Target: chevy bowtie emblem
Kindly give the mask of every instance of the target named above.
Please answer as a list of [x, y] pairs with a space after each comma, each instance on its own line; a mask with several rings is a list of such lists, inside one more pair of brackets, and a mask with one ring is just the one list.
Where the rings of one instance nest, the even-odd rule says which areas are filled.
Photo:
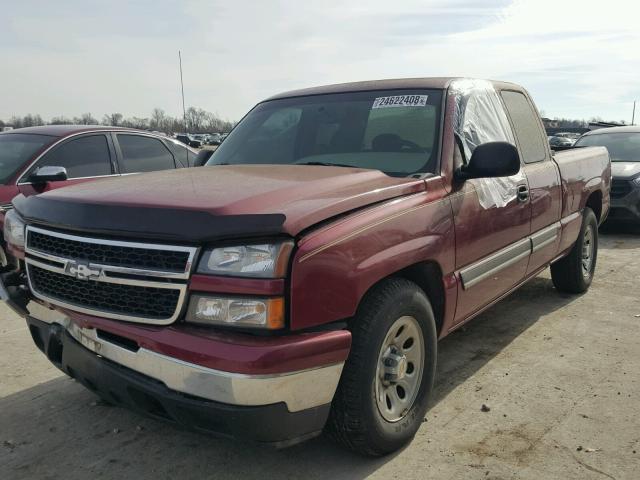
[[97, 278], [101, 275], [102, 271], [99, 269], [93, 269], [87, 264], [80, 263], [73, 261], [67, 263], [65, 270], [68, 274], [75, 277], [80, 280], [88, 280], [93, 278]]

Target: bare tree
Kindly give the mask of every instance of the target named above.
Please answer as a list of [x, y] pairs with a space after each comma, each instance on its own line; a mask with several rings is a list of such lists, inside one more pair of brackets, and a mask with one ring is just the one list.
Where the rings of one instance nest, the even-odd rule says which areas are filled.
[[149, 123], [150, 128], [154, 130], [164, 131], [168, 131], [167, 127], [168, 119], [164, 111], [159, 108], [155, 108], [152, 113], [150, 122]]
[[96, 125], [100, 122], [96, 119], [89, 113], [84, 113], [79, 117], [74, 117], [74, 119], [73, 120], [75, 124], [82, 125]]
[[147, 118], [135, 117], [130, 117], [123, 121], [123, 126], [130, 127], [128, 128], [142, 129], [144, 130], [149, 129], [149, 121]]
[[210, 114], [202, 108], [189, 107], [186, 112], [186, 117], [188, 129], [193, 132], [199, 132], [203, 131], [208, 121]]
[[114, 126], [122, 126], [123, 116], [121, 113], [112, 113], [110, 114], [105, 114], [103, 118], [103, 125]]
[[[227, 120], [223, 120], [214, 113], [209, 112], [201, 108], [191, 107], [187, 110], [187, 122], [188, 128], [186, 128], [181, 117], [174, 117], [166, 114], [164, 110], [156, 107], [152, 112], [150, 118], [138, 117], [130, 117], [125, 119], [121, 113], [104, 114], [102, 121], [102, 125], [119, 126], [124, 126], [132, 128], [158, 130], [167, 133], [186, 131], [194, 133], [228, 132], [235, 125]], [[29, 114], [22, 117], [12, 116], [7, 123], [0, 122], [0, 126], [8, 125], [17, 128], [47, 124], [60, 125], [80, 124], [85, 125], [97, 125], [98, 121], [89, 113], [85, 113], [80, 116], [71, 118], [63, 116], [53, 117], [49, 122], [45, 122], [40, 115]]]
[[23, 127], [23, 125], [22, 118], [17, 116], [12, 116], [9, 120], [9, 122], [8, 123], [15, 128], [19, 128]]
[[40, 115], [38, 115], [26, 114], [22, 119], [21, 123], [22, 127], [28, 127], [44, 125], [44, 122]]
[[53, 117], [51, 121], [50, 120], [50, 124], [55, 125], [68, 125], [73, 124], [73, 120], [63, 116], [59, 116], [57, 117]]

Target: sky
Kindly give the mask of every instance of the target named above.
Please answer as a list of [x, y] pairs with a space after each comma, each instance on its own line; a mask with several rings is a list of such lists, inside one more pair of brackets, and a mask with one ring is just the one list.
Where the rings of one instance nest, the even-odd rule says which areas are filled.
[[0, 120], [33, 112], [47, 119], [57, 115], [76, 116], [88, 111], [100, 119], [104, 113], [120, 112], [127, 116], [147, 117], [156, 106], [175, 116], [181, 114], [178, 50], [182, 50], [186, 104], [217, 113], [223, 119], [237, 120], [257, 102], [279, 92], [316, 85], [386, 78], [453, 76], [489, 78], [516, 82], [527, 88], [545, 116], [631, 121], [633, 99], [640, 100], [640, 5], [636, 0], [395, 0], [326, 0], [313, 2], [294, 0], [128, 0], [93, 1], [87, 0], [0, 0]]

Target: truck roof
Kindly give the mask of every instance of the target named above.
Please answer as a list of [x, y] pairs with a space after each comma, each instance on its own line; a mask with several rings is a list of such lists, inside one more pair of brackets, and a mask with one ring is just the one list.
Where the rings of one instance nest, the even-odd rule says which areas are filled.
[[[307, 88], [285, 92], [273, 96], [264, 101], [303, 96], [327, 94], [342, 93], [361, 91], [405, 89], [446, 89], [453, 80], [464, 80], [466, 77], [425, 77], [421, 78], [389, 79], [364, 81], [336, 84]], [[506, 86], [520, 90], [523, 88], [515, 84], [499, 81], [487, 80], [495, 86], [505, 87]]]

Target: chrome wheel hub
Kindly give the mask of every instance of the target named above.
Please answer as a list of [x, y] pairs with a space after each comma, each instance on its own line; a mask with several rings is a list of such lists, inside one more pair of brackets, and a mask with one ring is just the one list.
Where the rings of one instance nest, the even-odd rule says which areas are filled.
[[584, 277], [587, 278], [591, 275], [591, 271], [593, 259], [594, 238], [593, 229], [591, 226], [588, 226], [585, 231], [583, 239], [582, 250], [582, 272]]
[[395, 321], [389, 330], [381, 347], [378, 360], [375, 387], [376, 403], [379, 411], [383, 418], [390, 422], [397, 422], [406, 416], [415, 401], [420, 388], [425, 355], [422, 331], [416, 319], [409, 316], [404, 316]]
[[391, 347], [386, 355], [384, 355], [383, 362], [384, 368], [383, 383], [388, 384], [393, 383], [397, 383], [405, 377], [407, 371], [408, 363], [406, 355], [399, 353], [396, 347]]

